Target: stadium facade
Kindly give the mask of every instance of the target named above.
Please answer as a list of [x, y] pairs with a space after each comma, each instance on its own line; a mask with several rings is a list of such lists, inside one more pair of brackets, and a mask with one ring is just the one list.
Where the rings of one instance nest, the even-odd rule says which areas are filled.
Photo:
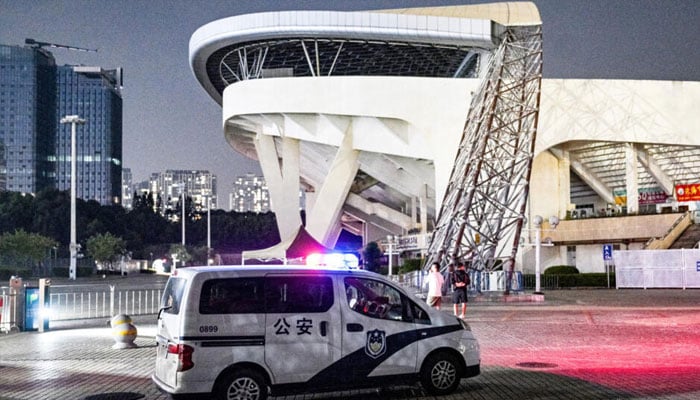
[[[235, 16], [210, 23], [195, 31], [190, 42], [190, 63], [195, 76], [211, 98], [221, 104], [224, 135], [234, 150], [261, 163], [283, 241], [294, 236], [302, 223], [297, 202], [299, 185], [306, 190], [306, 230], [318, 241], [332, 248], [342, 228], [363, 236], [365, 242], [397, 236], [425, 250], [425, 239], [434, 228], [448, 187], [470, 106], [479, 90], [507, 26], [540, 26], [539, 11], [531, 2], [357, 12], [315, 11], [269, 12]], [[544, 265], [574, 264], [584, 271], [603, 271], [602, 243], [621, 249], [643, 249], [651, 239], [662, 238], [684, 217], [683, 210], [694, 210], [700, 197], [687, 196], [700, 182], [700, 115], [694, 111], [700, 103], [700, 82], [575, 79], [542, 79], [537, 126], [522, 246], [515, 268], [533, 270], [533, 244], [538, 229], [548, 245], [543, 250]], [[549, 215], [562, 220], [555, 229], [546, 222]], [[535, 216], [544, 216], [545, 223], [535, 228]]]

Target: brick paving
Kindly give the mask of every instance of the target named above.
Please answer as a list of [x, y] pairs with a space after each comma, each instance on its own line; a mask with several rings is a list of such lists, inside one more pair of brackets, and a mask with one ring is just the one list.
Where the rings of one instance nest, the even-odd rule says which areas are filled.
[[[442, 399], [700, 399], [700, 295], [700, 290], [613, 290], [556, 290], [546, 293], [544, 303], [504, 303], [493, 295], [485, 302], [471, 297], [467, 317], [482, 347], [482, 373], [479, 377], [463, 380], [458, 392]], [[139, 317], [135, 322], [139, 330], [136, 349], [112, 350], [111, 330], [102, 323], [95, 327], [9, 334], [0, 336], [0, 400], [46, 399], [124, 400], [133, 399], [166, 399], [150, 381], [155, 355], [155, 326], [152, 317]], [[287, 399], [433, 399], [417, 385], [384, 389], [295, 396]]]

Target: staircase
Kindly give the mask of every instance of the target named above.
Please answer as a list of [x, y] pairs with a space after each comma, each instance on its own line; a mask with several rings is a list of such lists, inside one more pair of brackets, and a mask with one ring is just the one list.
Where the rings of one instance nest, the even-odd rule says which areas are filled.
[[672, 249], [682, 249], [697, 248], [697, 245], [700, 240], [700, 224], [691, 224], [676, 240], [669, 248]]

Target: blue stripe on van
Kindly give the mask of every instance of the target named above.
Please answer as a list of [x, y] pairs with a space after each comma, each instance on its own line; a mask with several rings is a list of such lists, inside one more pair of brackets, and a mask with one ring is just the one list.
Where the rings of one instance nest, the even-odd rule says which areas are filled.
[[412, 330], [397, 333], [386, 337], [386, 353], [375, 359], [370, 358], [365, 352], [365, 348], [363, 347], [349, 354], [321, 371], [310, 379], [307, 384], [312, 387], [328, 385], [328, 382], [335, 382], [338, 384], [345, 384], [360, 380], [369, 376], [370, 373], [390, 357], [413, 342], [426, 339], [461, 330], [463, 329], [460, 324], [453, 325]]
[[178, 340], [185, 341], [202, 341], [201, 347], [219, 347], [242, 346], [260, 346], [265, 344], [265, 336], [181, 336]]

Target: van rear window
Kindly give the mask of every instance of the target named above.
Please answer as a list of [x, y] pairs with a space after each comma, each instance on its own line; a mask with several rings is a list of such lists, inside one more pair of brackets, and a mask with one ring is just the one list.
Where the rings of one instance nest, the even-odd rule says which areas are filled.
[[199, 310], [200, 314], [225, 314], [264, 313], [263, 278], [230, 278], [228, 279], [214, 279], [204, 282], [200, 296]]

